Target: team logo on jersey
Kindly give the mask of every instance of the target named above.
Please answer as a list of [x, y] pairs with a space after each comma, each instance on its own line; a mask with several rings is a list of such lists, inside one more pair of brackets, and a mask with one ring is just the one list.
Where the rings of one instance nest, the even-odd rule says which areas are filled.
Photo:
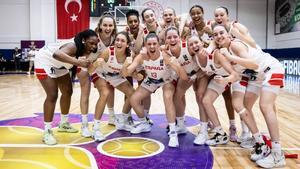
[[188, 59], [187, 55], [183, 55], [184, 60], [187, 61], [188, 61]]
[[163, 59], [161, 59], [160, 62], [160, 66], [161, 66], [165, 65], [163, 63]]

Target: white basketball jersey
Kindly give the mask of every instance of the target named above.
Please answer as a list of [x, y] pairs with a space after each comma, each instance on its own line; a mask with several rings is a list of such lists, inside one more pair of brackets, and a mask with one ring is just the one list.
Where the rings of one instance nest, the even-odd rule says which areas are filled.
[[42, 48], [41, 48], [36, 56], [36, 59], [40, 61], [39, 62], [44, 64], [47, 65], [51, 65], [52, 67], [59, 68], [66, 67], [64, 68], [69, 69], [73, 67], [73, 65], [72, 64], [63, 62], [58, 60], [53, 57], [54, 52], [60, 49], [60, 48], [68, 43], [74, 43], [74, 40], [72, 39], [70, 40], [69, 40], [57, 43], [51, 43], [46, 45]]
[[123, 63], [119, 63], [115, 54], [115, 50], [114, 46], [111, 46], [109, 47], [110, 53], [108, 60], [104, 65], [103, 67], [103, 71], [106, 73], [111, 73], [113, 74], [120, 73], [121, 70], [123, 66]]
[[148, 77], [157, 80], [165, 80], [169, 78], [170, 78], [171, 72], [170, 68], [165, 63], [161, 51], [160, 53], [160, 57], [155, 60], [150, 60], [152, 59], [146, 60], [144, 60], [142, 65]]
[[181, 50], [180, 55], [177, 59], [179, 63], [184, 69], [188, 75], [189, 76], [191, 76], [196, 73], [199, 69], [198, 65], [197, 64], [193, 59], [191, 55], [189, 53], [187, 48], [187, 44], [186, 41], [182, 41], [181, 44]]
[[223, 76], [228, 76], [229, 74], [223, 67], [219, 66], [214, 63], [214, 50], [211, 55], [210, 53], [207, 57], [207, 61], [206, 66], [202, 67], [198, 59], [198, 57], [196, 57], [196, 61], [198, 65], [201, 69], [204, 72], [209, 76], [215, 74]]

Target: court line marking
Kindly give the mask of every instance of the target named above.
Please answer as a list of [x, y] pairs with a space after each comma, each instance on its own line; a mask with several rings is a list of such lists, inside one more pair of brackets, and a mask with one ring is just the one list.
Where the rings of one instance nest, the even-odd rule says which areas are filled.
[[[40, 135], [40, 133], [32, 133], [28, 132], [20, 131], [14, 128], [22, 128], [20, 127], [24, 128], [22, 127], [24, 126], [15, 127], [17, 126], [8, 126], [8, 128], [7, 126], [8, 130], [17, 134], [24, 135]], [[24, 127], [25, 128], [30, 128], [34, 129], [38, 131], [41, 131], [36, 129], [38, 128], [30, 127]]]
[[[210, 146], [210, 147], [213, 151], [214, 149], [217, 150], [232, 150], [230, 149], [239, 150], [250, 150], [251, 148], [250, 149], [239, 147], [214, 147]], [[282, 150], [293, 151], [300, 151], [300, 148], [296, 147], [297, 148], [284, 148], [283, 146]]]
[[52, 166], [52, 165], [37, 161], [30, 160], [16, 159], [0, 159], [0, 162], [15, 162], [13, 163], [18, 162], [23, 163], [27, 163], [41, 167], [48, 169], [57, 169], [56, 167]]
[[33, 145], [27, 144], [0, 144], [0, 148], [23, 148], [21, 147], [28, 148], [65, 148], [72, 148], [77, 149], [84, 152], [88, 157], [90, 161], [91, 165], [91, 168], [96, 169], [98, 169], [97, 163], [95, 159], [95, 158], [92, 153], [85, 149], [80, 147], [65, 145], [53, 145], [51, 146], [43, 144], [31, 144]]
[[81, 162], [75, 160], [70, 153], [70, 148], [68, 147], [64, 149], [64, 155], [69, 162], [74, 164], [76, 166], [81, 167], [79, 168], [89, 169], [90, 167], [82, 163], [79, 163]]
[[[98, 152], [107, 156], [108, 156], [116, 158], [129, 159], [134, 159], [150, 157], [161, 153], [165, 148], [165, 146], [160, 142], [154, 139], [139, 137], [118, 137], [120, 138], [115, 138], [107, 140], [98, 144], [97, 149]], [[103, 145], [109, 141], [116, 141], [120, 139], [120, 140], [125, 139], [137, 139], [151, 141], [157, 144], [158, 144], [159, 149], [154, 152], [151, 154], [140, 156], [136, 156], [132, 157], [128, 156], [121, 156], [113, 154], [109, 154], [108, 152], [102, 150], [104, 149], [101, 147], [105, 146]]]
[[20, 127], [35, 129], [35, 130], [43, 132], [44, 130], [41, 129], [37, 127], [28, 126], [16, 125], [3, 125], [5, 126], [0, 126], [0, 128], [4, 128], [17, 127], [17, 128], [19, 127], [22, 128]]
[[[15, 131], [16, 133], [21, 132], [18, 134], [22, 134], [27, 135], [25, 134], [32, 135], [36, 135], [36, 136], [40, 134], [38, 134], [28, 133], [20, 131], [18, 131], [14, 129], [10, 128], [13, 127], [28, 128], [38, 130], [36, 131], [40, 131], [42, 132], [41, 135], [42, 138], [42, 135], [44, 131], [44, 130], [41, 129], [37, 127], [27, 126], [8, 125], [3, 125], [5, 126], [0, 126], [0, 128], [8, 128], [8, 130]], [[65, 144], [61, 144], [59, 145], [72, 146], [79, 145], [83, 145], [95, 142], [96, 141], [92, 139], [92, 140], [80, 143], [75, 143], [80, 140], [85, 139], [85, 138], [80, 135], [80, 137], [76, 139], [69, 143]], [[107, 137], [109, 136], [118, 130], [116, 129], [111, 130], [113, 131], [107, 133], [107, 134], [104, 135]], [[0, 142], [0, 146], [11, 145], [18, 145], [16, 144], [1, 144]], [[51, 129], [53, 130], [52, 131], [56, 130], [58, 129], [55, 129], [59, 127], [55, 127]], [[71, 123], [74, 124], [78, 124], [76, 123]], [[35, 143], [34, 144], [30, 144], [33, 145], [37, 143]], [[29, 144], [31, 143], [27, 143]], [[21, 143], [20, 145], [22, 145]], [[38, 143], [37, 145], [39, 145]]]

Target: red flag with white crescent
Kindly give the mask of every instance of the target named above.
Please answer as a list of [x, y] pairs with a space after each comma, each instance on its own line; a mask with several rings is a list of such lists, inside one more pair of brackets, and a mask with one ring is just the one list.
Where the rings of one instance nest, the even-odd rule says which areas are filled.
[[89, 28], [90, 15], [89, 0], [56, 0], [57, 16], [57, 39], [69, 39], [75, 36], [79, 32]]

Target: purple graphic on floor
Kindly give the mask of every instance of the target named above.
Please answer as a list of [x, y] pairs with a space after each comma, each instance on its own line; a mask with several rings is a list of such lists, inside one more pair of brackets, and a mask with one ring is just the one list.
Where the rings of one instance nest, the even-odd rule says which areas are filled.
[[[212, 168], [213, 164], [213, 156], [211, 151], [209, 147], [204, 145], [202, 146], [197, 146], [193, 144], [195, 136], [189, 132], [186, 134], [178, 136], [180, 146], [177, 148], [169, 148], [168, 145], [169, 137], [168, 137], [166, 128], [167, 124], [165, 115], [161, 114], [150, 115], [150, 117], [154, 123], [151, 132], [147, 133], [137, 134], [133, 135], [128, 132], [124, 131], [117, 131], [107, 137], [107, 140], [120, 137], [141, 137], [153, 139], [158, 141], [164, 144], [165, 148], [162, 152], [156, 155], [150, 157], [135, 159], [129, 159], [117, 158], [104, 155], [98, 152], [97, 147], [99, 143], [95, 142], [87, 144], [79, 145], [79, 147], [85, 148], [93, 154], [97, 162], [98, 168], [105, 169], [111, 169], [115, 168], [130, 169], [136, 168], [141, 169], [148, 169], [152, 168], [159, 169], [164, 168], [181, 169], [185, 168], [190, 169], [190, 168], [197, 169], [208, 169]], [[11, 125], [30, 126], [39, 128], [43, 129], [43, 114], [38, 112], [36, 117], [31, 117], [19, 119], [0, 121], [0, 126], [7, 125]], [[187, 116], [185, 122], [186, 126], [188, 127], [197, 125], [199, 123], [197, 119]], [[70, 114], [69, 118], [71, 123], [76, 123], [80, 122], [80, 115], [76, 114]], [[53, 123], [53, 127], [57, 127], [60, 117], [59, 113], [56, 113], [54, 117]], [[108, 115], [103, 115], [102, 120], [108, 120]], [[93, 115], [89, 114], [89, 121], [93, 121]]]

